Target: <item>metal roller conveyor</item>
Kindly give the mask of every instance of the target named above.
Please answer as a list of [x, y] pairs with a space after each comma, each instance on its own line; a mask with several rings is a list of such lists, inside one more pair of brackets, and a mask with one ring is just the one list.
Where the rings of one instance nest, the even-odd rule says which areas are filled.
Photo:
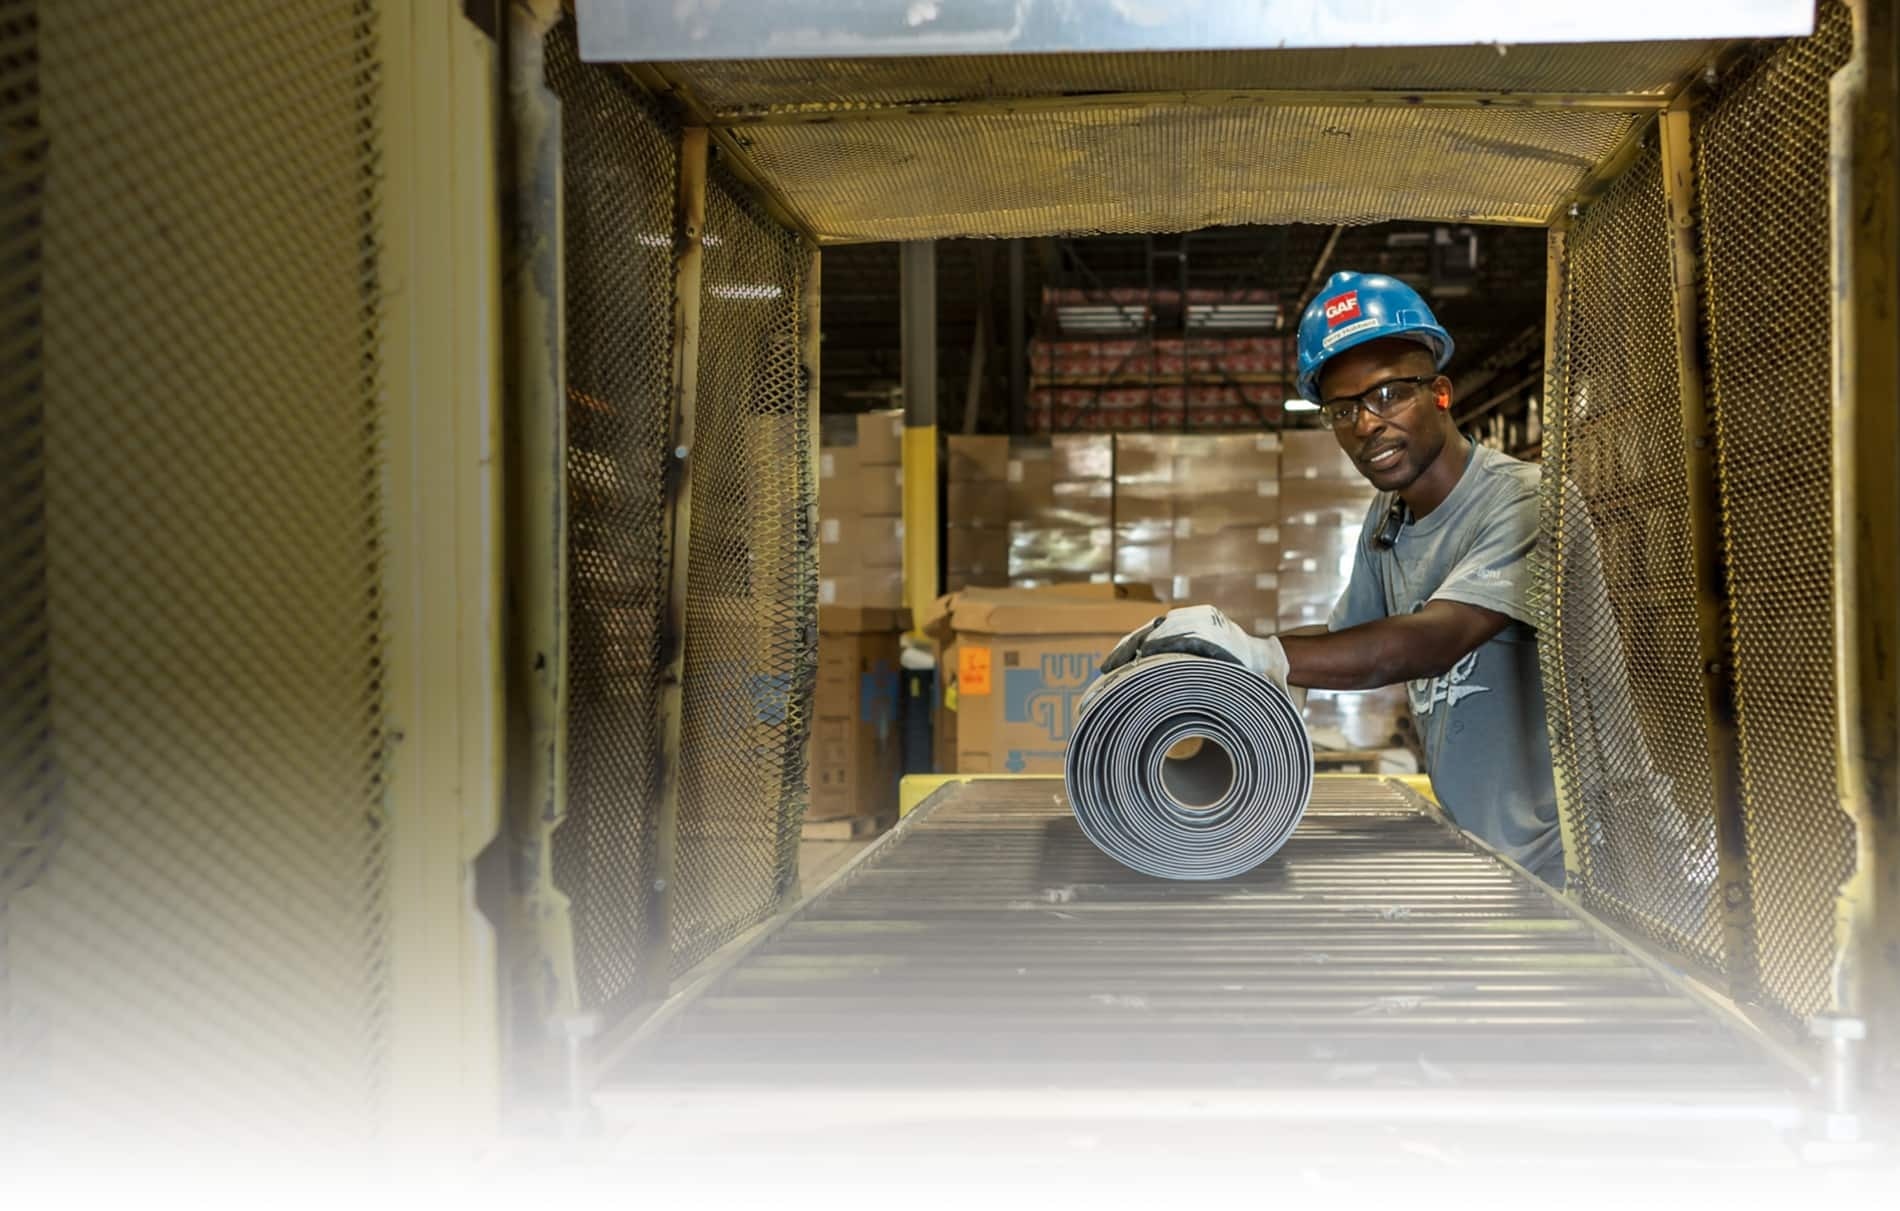
[[1110, 673], [1088, 694], [1064, 763], [1068, 796], [1082, 832], [1103, 852], [1134, 871], [1170, 880], [1215, 880], [1245, 873], [1270, 858], [1294, 832], [1312, 791], [1312, 747], [1300, 715], [1284, 689], [1237, 665], [1196, 656], [1167, 654], [1143, 658]]
[[1086, 1133], [1128, 1153], [1219, 1147], [1256, 1161], [1268, 1154], [1352, 1173], [1402, 1140], [1412, 1153], [1545, 1167], [1613, 1155], [1665, 1157], [1670, 1165], [1782, 1164], [1805, 1107], [1796, 1068], [1739, 1018], [1465, 835], [1411, 789], [1392, 779], [1318, 775], [1294, 838], [1269, 862], [1227, 880], [1162, 881], [1131, 871], [1090, 844], [1055, 777], [946, 783], [880, 841], [757, 936], [718, 959], [633, 1035], [604, 1050], [596, 1107], [641, 1147], [785, 1153], [984, 1150]]

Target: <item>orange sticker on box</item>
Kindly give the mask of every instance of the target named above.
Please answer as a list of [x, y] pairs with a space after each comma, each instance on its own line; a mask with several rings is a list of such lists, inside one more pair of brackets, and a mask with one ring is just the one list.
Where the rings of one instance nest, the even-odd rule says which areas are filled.
[[991, 649], [964, 645], [959, 648], [958, 675], [958, 688], [962, 694], [987, 694], [991, 692]]

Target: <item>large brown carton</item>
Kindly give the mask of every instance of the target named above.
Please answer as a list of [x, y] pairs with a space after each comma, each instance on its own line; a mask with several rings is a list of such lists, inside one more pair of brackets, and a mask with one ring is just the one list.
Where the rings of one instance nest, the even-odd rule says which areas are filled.
[[903, 415], [901, 410], [880, 410], [859, 414], [857, 427], [859, 459], [861, 465], [901, 465], [903, 441]]
[[906, 611], [821, 607], [818, 677], [814, 695], [808, 819], [813, 821], [875, 815], [894, 809], [902, 762], [901, 742], [897, 722], [900, 632], [908, 625]]
[[1380, 749], [1406, 746], [1409, 727], [1409, 705], [1406, 687], [1401, 685], [1361, 692], [1311, 691], [1306, 699], [1305, 717], [1315, 745], [1352, 749]]
[[1285, 480], [1280, 487], [1280, 516], [1283, 523], [1310, 525], [1347, 525], [1356, 528], [1362, 524], [1377, 493], [1370, 483], [1361, 478], [1350, 480]]
[[826, 572], [821, 566], [819, 589], [819, 606], [837, 606], [874, 609], [900, 609], [904, 602], [902, 572], [900, 568], [870, 568], [858, 567], [842, 572]]
[[901, 517], [879, 516], [820, 518], [820, 570], [850, 571], [855, 567], [867, 569], [902, 568], [904, 528]]
[[1012, 580], [1020, 577], [1044, 579], [1056, 576], [1065, 576], [1082, 579], [1109, 578], [1113, 570], [1113, 529], [1108, 527], [1035, 526], [1012, 522], [1010, 526], [1010, 571]]
[[1007, 577], [1009, 566], [1010, 536], [1007, 528], [965, 526], [953, 524], [946, 529], [946, 564], [951, 571], [976, 572], [993, 572]]
[[1013, 450], [1007, 469], [1008, 508], [1010, 520], [1034, 524], [1052, 524], [1054, 465], [1046, 448], [1028, 447]]
[[1280, 525], [1281, 550], [1280, 567], [1283, 571], [1311, 573], [1330, 572], [1337, 576], [1342, 587], [1356, 558], [1360, 529], [1357, 525], [1311, 525], [1294, 523]]
[[1262, 479], [1251, 485], [1225, 490], [1208, 489], [1180, 494], [1174, 502], [1175, 519], [1189, 521], [1193, 530], [1206, 531], [1243, 526], [1275, 525], [1281, 518], [1281, 506], [1277, 479]]
[[1114, 479], [1114, 453], [1113, 436], [1108, 434], [1058, 434], [1049, 439], [1054, 481]]
[[948, 437], [946, 452], [946, 476], [949, 484], [970, 483], [1001, 483], [1009, 478], [1010, 442], [1007, 436], [958, 435]]
[[941, 598], [925, 629], [938, 641], [943, 713], [953, 716], [956, 772], [981, 773], [1060, 773], [1079, 700], [1117, 639], [1154, 618], [1161, 609], [1154, 603], [1115, 599], [1121, 586], [1102, 586], [1094, 596], [1079, 591], [971, 590]]
[[1290, 430], [1282, 433], [1281, 476], [1283, 481], [1303, 479], [1325, 479], [1365, 481], [1331, 430]]
[[1173, 568], [1176, 575], [1198, 573], [1255, 574], [1279, 569], [1279, 531], [1277, 526], [1239, 526], [1210, 530], [1194, 525], [1189, 519], [1179, 519], [1173, 539]]
[[820, 452], [819, 505], [821, 516], [844, 517], [863, 515], [900, 515], [902, 510], [902, 468], [896, 465], [863, 464], [857, 447], [823, 447]]
[[948, 485], [946, 499], [946, 522], [951, 525], [995, 527], [1000, 530], [1006, 527], [1011, 519], [1008, 494], [1004, 481], [953, 481]]

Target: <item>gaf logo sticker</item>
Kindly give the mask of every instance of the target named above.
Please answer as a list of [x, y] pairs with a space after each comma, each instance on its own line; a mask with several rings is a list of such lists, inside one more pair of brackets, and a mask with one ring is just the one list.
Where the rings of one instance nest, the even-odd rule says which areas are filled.
[[1328, 300], [1325, 305], [1325, 315], [1329, 329], [1337, 327], [1341, 324], [1359, 317], [1360, 311], [1358, 296], [1356, 290]]

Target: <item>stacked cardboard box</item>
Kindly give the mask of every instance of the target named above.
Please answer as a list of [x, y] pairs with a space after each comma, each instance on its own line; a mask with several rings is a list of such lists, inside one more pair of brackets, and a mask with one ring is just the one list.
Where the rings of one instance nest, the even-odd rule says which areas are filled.
[[1271, 633], [1277, 629], [1279, 542], [1279, 436], [1275, 434], [1205, 435], [1119, 435], [1116, 440], [1115, 580], [1150, 586], [1160, 598], [1180, 604], [1215, 604], [1249, 631]]
[[946, 460], [946, 590], [953, 592], [966, 587], [1000, 587], [1008, 585], [1010, 540], [1009, 438], [1001, 436], [955, 436], [948, 438]]
[[886, 409], [857, 416], [856, 445], [821, 446], [819, 497], [820, 521], [820, 605], [896, 610], [902, 605], [903, 524], [902, 519], [902, 413]]
[[940, 598], [924, 629], [936, 642], [941, 690], [935, 720], [936, 759], [939, 770], [972, 773], [1060, 773], [1081, 697], [1116, 640], [1153, 618], [1158, 608], [1143, 590], [1103, 584], [1051, 586], [1037, 589], [972, 589]]
[[1046, 445], [1024, 445], [1011, 452], [1007, 468], [1009, 533], [1009, 584], [1018, 587], [1110, 582], [1113, 574], [1113, 533], [1114, 449], [1112, 436], [1067, 434], [1051, 437]]
[[[1280, 630], [1325, 624], [1350, 577], [1363, 525], [1376, 491], [1363, 477], [1330, 431], [1289, 431], [1283, 435], [1281, 485]], [[1305, 714], [1316, 741], [1333, 747], [1382, 748], [1398, 745], [1407, 709], [1406, 688], [1398, 686], [1360, 693], [1311, 692]]]
[[908, 612], [823, 605], [819, 612], [819, 673], [814, 697], [807, 820], [820, 821], [879, 815], [895, 809], [902, 762], [898, 715], [900, 633], [908, 627]]

